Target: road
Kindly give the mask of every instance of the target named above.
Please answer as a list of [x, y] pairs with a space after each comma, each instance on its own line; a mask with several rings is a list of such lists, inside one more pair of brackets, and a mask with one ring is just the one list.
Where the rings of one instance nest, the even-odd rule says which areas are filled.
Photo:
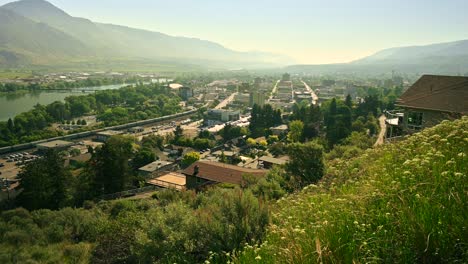
[[312, 102], [315, 106], [317, 103], [319, 98], [318, 97], [316, 94], [307, 83], [302, 80], [300, 81], [304, 84], [305, 88], [311, 93], [312, 101]]
[[385, 115], [383, 115], [379, 117], [380, 131], [380, 132], [376, 141], [374, 145], [374, 147], [384, 144], [384, 140], [386, 132], [386, 125], [385, 123], [386, 119]]
[[273, 98], [275, 93], [276, 93], [278, 85], [279, 84], [281, 80], [278, 80], [275, 85], [272, 91], [268, 100], [269, 101], [271, 101]]
[[234, 97], [238, 94], [237, 92], [232, 94], [216, 106], [214, 109], [221, 109], [225, 107], [231, 102], [236, 98]]

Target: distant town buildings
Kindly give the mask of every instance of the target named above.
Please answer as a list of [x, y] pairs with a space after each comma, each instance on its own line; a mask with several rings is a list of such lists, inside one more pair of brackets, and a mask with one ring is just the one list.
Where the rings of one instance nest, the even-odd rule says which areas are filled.
[[225, 122], [234, 121], [236, 121], [240, 119], [240, 111], [238, 110], [217, 109], [210, 109], [212, 110], [208, 110], [207, 115], [205, 122], [208, 126], [209, 126]]
[[257, 105], [262, 107], [265, 105], [266, 97], [265, 92], [261, 91], [254, 91], [249, 94], [249, 103], [251, 107], [256, 104]]

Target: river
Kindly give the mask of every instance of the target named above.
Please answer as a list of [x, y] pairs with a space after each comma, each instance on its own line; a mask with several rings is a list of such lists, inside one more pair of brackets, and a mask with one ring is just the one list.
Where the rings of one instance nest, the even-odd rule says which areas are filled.
[[117, 89], [129, 85], [127, 84], [119, 84], [115, 85], [109, 85], [94, 87], [85, 87], [68, 90], [35, 91], [31, 92], [23, 93], [1, 94], [0, 97], [0, 121], [5, 121], [16, 116], [16, 115], [30, 110], [37, 104], [47, 105], [56, 101], [64, 101], [65, 98], [72, 95], [84, 95], [95, 91]]

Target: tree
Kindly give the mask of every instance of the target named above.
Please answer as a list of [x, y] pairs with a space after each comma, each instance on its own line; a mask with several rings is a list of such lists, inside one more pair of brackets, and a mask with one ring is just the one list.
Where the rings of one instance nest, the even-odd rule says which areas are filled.
[[255, 139], [251, 138], [248, 138], [246, 142], [248, 146], [253, 147], [251, 146], [255, 146], [257, 145], [257, 141], [256, 143]]
[[181, 126], [179, 125], [178, 125], [175, 130], [174, 133], [174, 141], [178, 142], [177, 141], [183, 136], [183, 130]]
[[190, 152], [186, 154], [185, 154], [182, 159], [181, 163], [182, 167], [186, 168], [187, 167], [194, 163], [200, 159], [200, 154], [197, 152]]
[[124, 136], [113, 136], [107, 140], [107, 142], [99, 149], [96, 152], [93, 160], [95, 176], [94, 179], [94, 188], [96, 188], [97, 193], [105, 194], [118, 192], [124, 190], [125, 188], [130, 182], [129, 166], [128, 161], [133, 155], [133, 138]]
[[70, 191], [69, 186], [71, 185], [72, 179], [70, 171], [64, 167], [64, 161], [57, 151], [48, 151], [44, 157], [28, 164], [21, 172], [18, 176], [20, 180], [20, 188], [24, 189], [18, 198], [20, 205], [28, 209], [33, 210], [45, 208], [50, 209], [58, 209], [68, 204], [70, 197]]
[[351, 110], [352, 108], [352, 99], [349, 93], [346, 97], [345, 101], [345, 105], [349, 107]]
[[316, 182], [322, 178], [324, 172], [323, 153], [323, 148], [318, 144], [314, 142], [309, 142], [305, 144], [297, 143], [290, 144], [288, 147], [288, 152], [290, 160], [286, 165], [286, 170], [290, 173], [296, 177], [302, 186], [312, 183]]
[[290, 122], [289, 127], [288, 139], [292, 142], [301, 142], [303, 139], [304, 124], [303, 122], [299, 120], [295, 120], [295, 121]]
[[142, 148], [141, 150], [136, 153], [132, 163], [135, 170], [146, 165], [156, 160], [156, 156], [153, 151], [149, 150], [151, 149]]
[[14, 124], [12, 119], [10, 118], [9, 118], [7, 123], [7, 127], [10, 132], [13, 133], [14, 133]]

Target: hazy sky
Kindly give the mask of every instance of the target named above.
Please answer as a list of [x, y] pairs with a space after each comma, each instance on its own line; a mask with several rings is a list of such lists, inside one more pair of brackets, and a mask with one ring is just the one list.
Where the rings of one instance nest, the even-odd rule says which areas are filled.
[[[111, 23], [152, 30], [174, 35], [200, 38], [217, 42], [229, 48], [242, 51], [256, 50], [272, 52], [288, 55], [300, 63], [323, 63], [346, 62], [368, 55], [385, 48], [409, 45], [418, 45], [457, 40], [468, 38], [468, 0], [243, 0], [51, 0], [52, 3], [74, 16], [86, 17], [94, 21]], [[0, 0], [0, 5], [12, 1]]]

